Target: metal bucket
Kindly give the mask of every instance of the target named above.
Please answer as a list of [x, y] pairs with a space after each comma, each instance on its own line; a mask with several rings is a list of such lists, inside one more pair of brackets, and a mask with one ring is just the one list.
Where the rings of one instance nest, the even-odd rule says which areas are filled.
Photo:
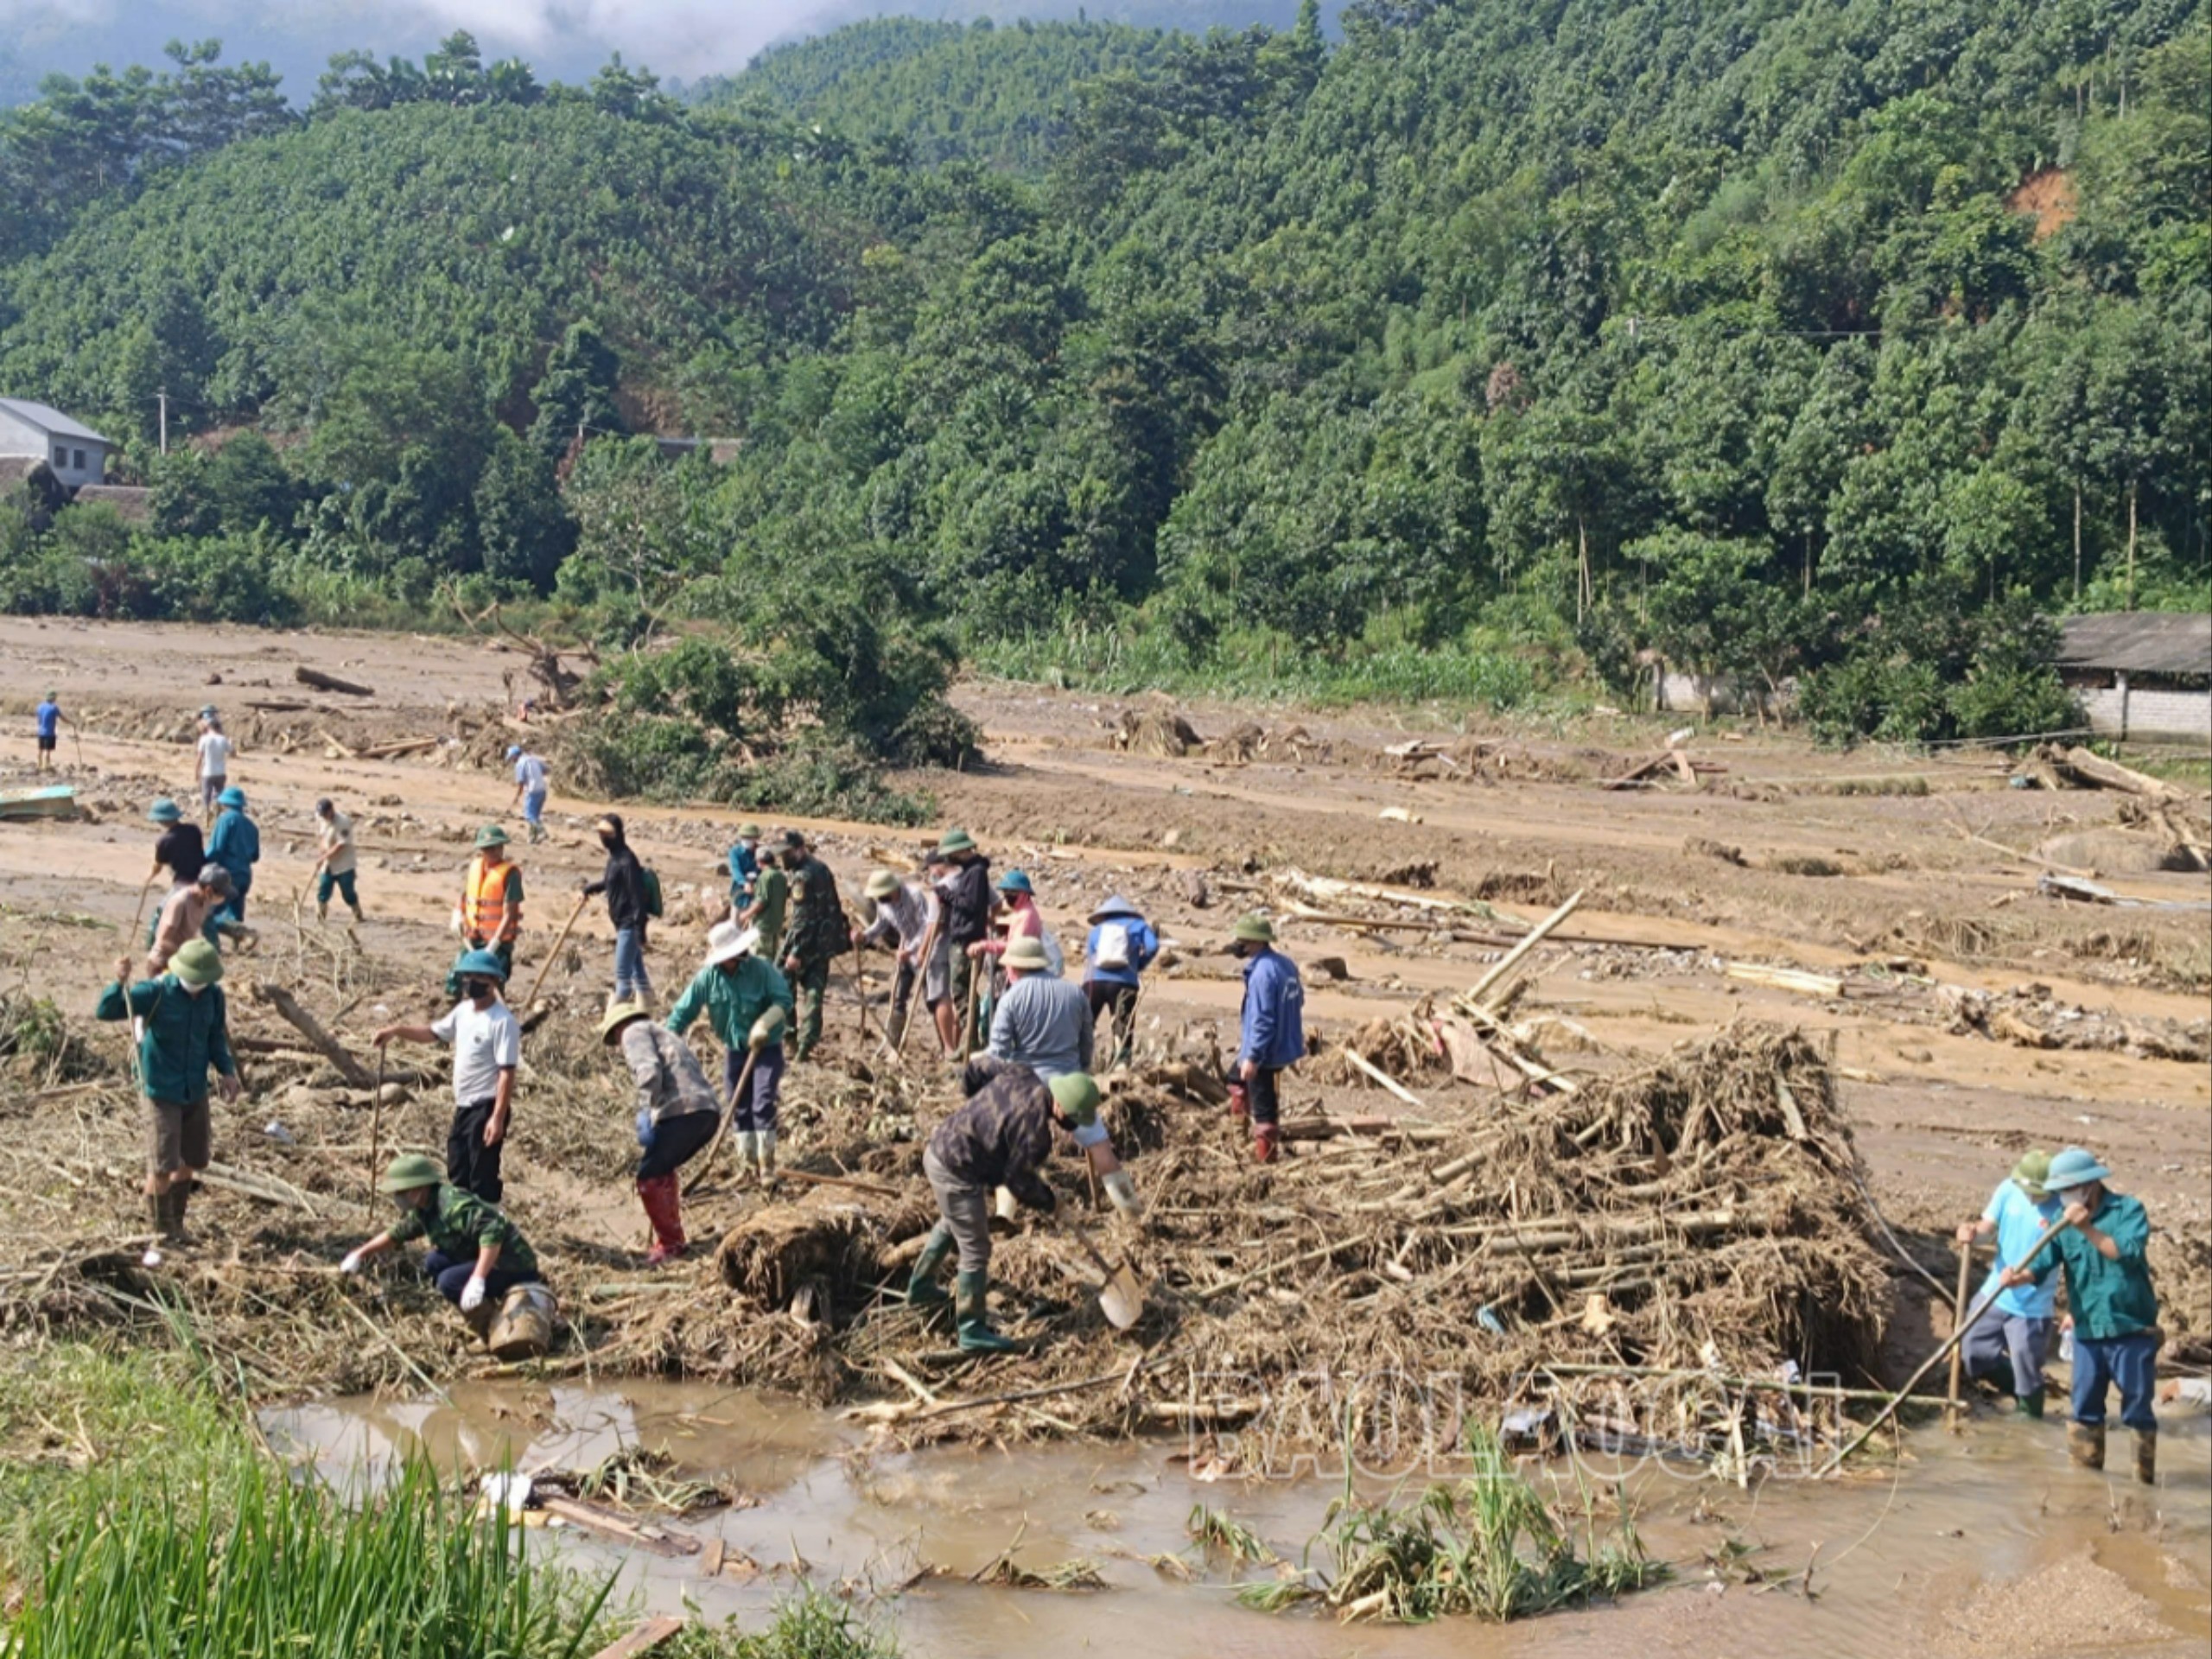
[[558, 1303], [550, 1287], [539, 1281], [515, 1286], [508, 1294], [486, 1337], [486, 1345], [493, 1356], [504, 1363], [539, 1357], [552, 1349]]

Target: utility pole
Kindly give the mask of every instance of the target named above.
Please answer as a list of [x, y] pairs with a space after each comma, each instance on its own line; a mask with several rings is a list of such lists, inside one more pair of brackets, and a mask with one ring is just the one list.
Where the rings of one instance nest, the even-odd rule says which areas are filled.
[[157, 391], [157, 398], [159, 408], [159, 451], [164, 456], [168, 452], [167, 409], [167, 396], [165, 387]]

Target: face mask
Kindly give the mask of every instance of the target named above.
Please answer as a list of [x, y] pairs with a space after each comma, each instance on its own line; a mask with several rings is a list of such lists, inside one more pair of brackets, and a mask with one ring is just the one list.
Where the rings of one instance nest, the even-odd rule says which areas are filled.
[[200, 996], [206, 986], [191, 984], [181, 980], [177, 982], [188, 996], [196, 998]]
[[493, 993], [493, 988], [488, 982], [472, 980], [464, 982], [464, 995], [472, 1001], [481, 1001], [490, 999]]

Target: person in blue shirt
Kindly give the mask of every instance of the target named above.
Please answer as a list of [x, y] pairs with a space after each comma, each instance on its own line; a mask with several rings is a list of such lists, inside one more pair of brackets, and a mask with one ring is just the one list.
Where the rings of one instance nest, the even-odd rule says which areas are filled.
[[210, 928], [240, 942], [251, 938], [251, 931], [245, 926], [245, 902], [262, 851], [257, 827], [246, 814], [246, 797], [237, 786], [226, 786], [218, 796], [215, 803], [219, 810], [207, 842], [207, 861], [226, 870], [231, 875], [232, 893], [221, 911], [210, 918]]
[[1278, 1152], [1280, 1107], [1279, 1075], [1305, 1056], [1306, 1044], [1302, 1024], [1303, 984], [1294, 963], [1274, 948], [1274, 931], [1269, 919], [1255, 912], [1241, 918], [1233, 929], [1234, 950], [1244, 961], [1245, 991], [1240, 1014], [1241, 1039], [1230, 1093], [1231, 1114], [1249, 1116], [1254, 1158], [1259, 1163], [1274, 1162]]
[[727, 866], [730, 881], [731, 918], [735, 918], [753, 904], [760, 868], [759, 845], [764, 833], [760, 824], [749, 822], [740, 824], [734, 842], [727, 854]]
[[509, 746], [505, 758], [514, 765], [516, 788], [510, 811], [518, 804], [523, 813], [531, 843], [541, 842], [545, 839], [543, 814], [550, 787], [549, 766], [543, 758], [518, 746]]
[[1999, 1289], [2005, 1267], [2022, 1262], [2063, 1210], [2044, 1185], [2051, 1164], [2048, 1153], [2032, 1149], [2022, 1156], [2007, 1179], [1996, 1188], [1980, 1218], [1961, 1224], [1956, 1234], [1961, 1248], [1995, 1235], [1996, 1259], [1979, 1295], [1998, 1290], [1964, 1337], [1964, 1363], [1970, 1376], [1993, 1381], [2013, 1394], [2023, 1414], [2037, 1420], [2044, 1415], [2044, 1367], [2055, 1321], [2057, 1281]]
[[1108, 1069], [1117, 1069], [1128, 1065], [1134, 1048], [1135, 1008], [1141, 987], [1141, 975], [1160, 952], [1159, 937], [1132, 903], [1116, 894], [1091, 912], [1084, 956], [1088, 964], [1084, 986], [1094, 1024], [1101, 1013], [1111, 1009], [1115, 1045]]
[[59, 725], [67, 720], [58, 704], [58, 693], [49, 690], [35, 710], [37, 745], [36, 769], [41, 772], [54, 770]]

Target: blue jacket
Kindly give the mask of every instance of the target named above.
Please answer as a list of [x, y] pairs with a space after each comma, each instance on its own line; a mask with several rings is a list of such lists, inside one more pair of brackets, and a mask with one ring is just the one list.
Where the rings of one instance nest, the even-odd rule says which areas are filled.
[[758, 849], [747, 847], [741, 842], [733, 844], [727, 854], [727, 865], [731, 879], [731, 893], [734, 899], [742, 899], [747, 905], [751, 902], [760, 868]]
[[1160, 947], [1158, 937], [1148, 923], [1135, 916], [1116, 916], [1113, 922], [1128, 929], [1130, 963], [1126, 969], [1105, 969], [1096, 965], [1103, 923], [1093, 925], [1089, 931], [1085, 949], [1087, 981], [1135, 987], [1140, 983], [1140, 972], [1155, 958]]
[[224, 810], [215, 819], [207, 852], [207, 858], [230, 874], [238, 895], [244, 896], [251, 887], [253, 867], [262, 855], [257, 827], [244, 812], [235, 808]]
[[1265, 948], [1254, 956], [1244, 967], [1245, 991], [1242, 1009], [1239, 1062], [1249, 1059], [1262, 1069], [1279, 1069], [1291, 1065], [1305, 1057], [1306, 1043], [1302, 1023], [1303, 987], [1295, 963], [1274, 948]]

